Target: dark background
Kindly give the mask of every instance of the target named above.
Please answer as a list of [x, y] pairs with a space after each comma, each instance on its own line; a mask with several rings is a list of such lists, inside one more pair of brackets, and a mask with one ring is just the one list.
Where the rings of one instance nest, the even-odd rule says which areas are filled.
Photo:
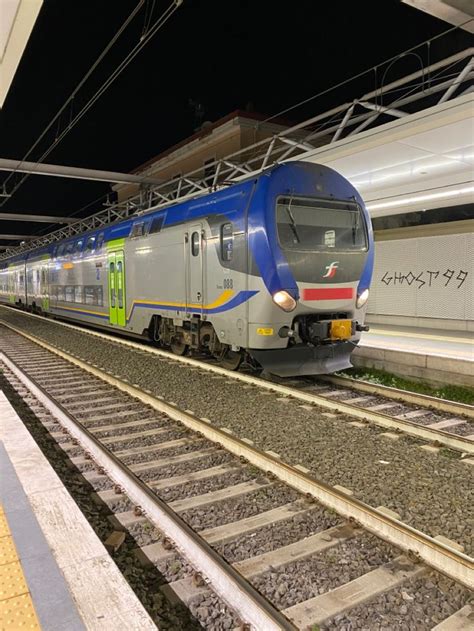
[[[44, 161], [51, 163], [127, 172], [194, 132], [203, 121], [213, 121], [238, 108], [256, 111], [270, 116], [451, 28], [448, 24], [394, 0], [325, 1], [309, 0], [186, 0], [87, 114]], [[135, 6], [136, 0], [85, 0], [79, 3], [65, 0], [45, 0], [0, 116], [0, 158], [21, 159]], [[110, 185], [32, 175], [0, 210], [69, 215], [111, 190]], [[36, 160], [66, 125], [69, 116], [77, 112], [139, 39], [148, 21], [152, 24], [169, 5], [171, 0], [149, 0], [75, 99], [74, 106], [28, 159]], [[387, 72], [386, 83], [470, 46], [470, 34], [459, 29], [418, 50], [419, 58], [411, 55], [394, 63]], [[374, 88], [374, 72], [286, 114], [285, 118], [296, 122], [358, 97]], [[51, 230], [45, 224], [0, 223], [0, 232], [40, 233]], [[100, 201], [88, 209], [100, 210]], [[0, 185], [8, 174], [0, 173]]]

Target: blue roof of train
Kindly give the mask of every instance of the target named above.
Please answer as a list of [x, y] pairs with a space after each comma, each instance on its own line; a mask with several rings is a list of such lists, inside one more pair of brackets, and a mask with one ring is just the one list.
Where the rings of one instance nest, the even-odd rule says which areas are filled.
[[[323, 173], [326, 180], [330, 182], [330, 191], [337, 190], [339, 199], [355, 198], [364, 207], [362, 200], [352, 185], [342, 176], [328, 167], [300, 161], [294, 161], [271, 167], [255, 176], [226, 188], [195, 198], [179, 202], [175, 205], [150, 211], [102, 228], [91, 230], [48, 245], [26, 253], [17, 255], [0, 262], [0, 270], [12, 263], [35, 258], [47, 254], [53, 256], [56, 248], [62, 244], [74, 243], [81, 239], [103, 232], [105, 242], [129, 236], [131, 227], [134, 223], [148, 221], [156, 217], [165, 215], [163, 226], [168, 226], [186, 221], [205, 217], [214, 212], [224, 215], [228, 212], [245, 211], [246, 201], [252, 191], [254, 183], [258, 178], [271, 176], [271, 190], [278, 190], [280, 194], [291, 193], [293, 188], [305, 194], [326, 197], [335, 197], [320, 188], [319, 182]], [[212, 207], [219, 203], [218, 210]], [[315, 179], [316, 171], [320, 177]]]

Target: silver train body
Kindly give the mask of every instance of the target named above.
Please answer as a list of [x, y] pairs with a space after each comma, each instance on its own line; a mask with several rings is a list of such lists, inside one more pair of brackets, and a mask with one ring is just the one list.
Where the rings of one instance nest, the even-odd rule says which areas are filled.
[[334, 372], [350, 366], [350, 355], [364, 329], [364, 317], [373, 263], [373, 240], [369, 216], [360, 196], [347, 180], [327, 167], [297, 161], [277, 166], [231, 187], [135, 217], [7, 260], [0, 264], [0, 301], [43, 313], [147, 338], [171, 348], [177, 354], [193, 349], [209, 352], [230, 368], [235, 368], [245, 356], [274, 374], [283, 376]]

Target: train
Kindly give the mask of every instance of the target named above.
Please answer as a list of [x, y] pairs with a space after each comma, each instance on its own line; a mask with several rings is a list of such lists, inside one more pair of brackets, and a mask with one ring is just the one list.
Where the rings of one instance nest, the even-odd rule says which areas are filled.
[[177, 354], [205, 352], [230, 369], [237, 369], [243, 360], [269, 373], [282, 377], [331, 373], [351, 367], [350, 356], [366, 327], [364, 321], [373, 267], [374, 247], [370, 217], [362, 199], [349, 180], [327, 166], [295, 160], [275, 165], [240, 181], [164, 207], [158, 207], [108, 225], [0, 261], [0, 301], [40, 314], [56, 317], [141, 337], [168, 348]]

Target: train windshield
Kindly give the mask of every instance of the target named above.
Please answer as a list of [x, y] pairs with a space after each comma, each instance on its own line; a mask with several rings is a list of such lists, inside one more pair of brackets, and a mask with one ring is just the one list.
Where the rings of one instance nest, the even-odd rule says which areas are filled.
[[367, 250], [367, 233], [364, 218], [360, 207], [354, 202], [350, 202], [292, 197], [282, 197], [277, 200], [276, 217], [279, 241], [283, 249], [300, 250], [327, 251], [335, 250], [340, 251]]

